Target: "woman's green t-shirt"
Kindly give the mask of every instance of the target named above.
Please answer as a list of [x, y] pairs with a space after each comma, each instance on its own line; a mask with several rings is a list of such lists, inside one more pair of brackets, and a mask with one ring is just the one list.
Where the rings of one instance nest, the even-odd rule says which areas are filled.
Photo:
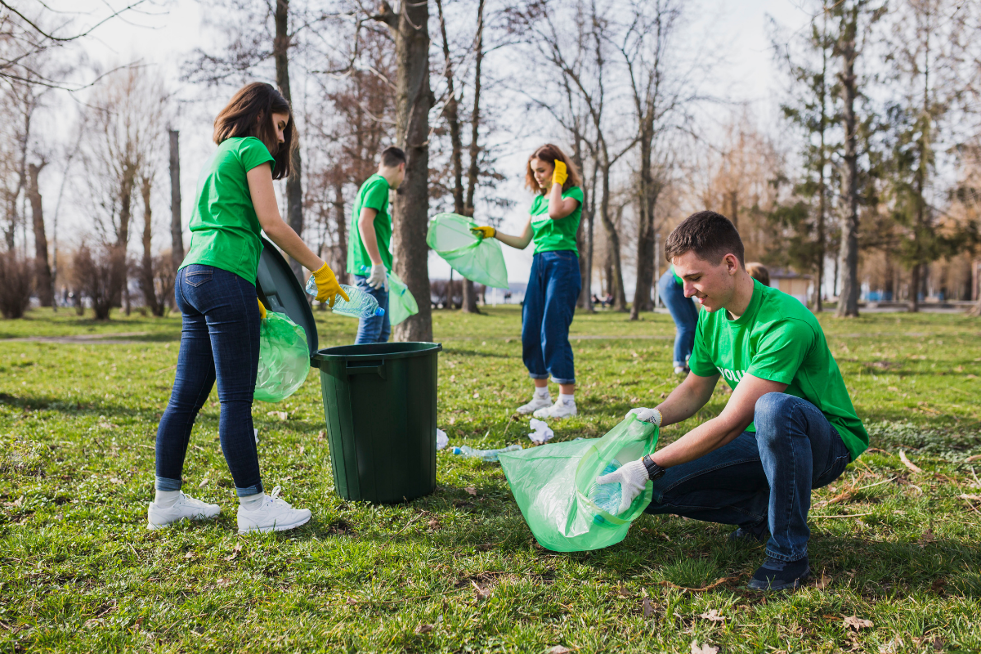
[[262, 249], [260, 238], [261, 228], [252, 201], [247, 178], [247, 172], [267, 162], [274, 164], [274, 159], [262, 141], [254, 137], [233, 137], [222, 142], [199, 176], [196, 200], [189, 226], [191, 237], [189, 249], [180, 268], [195, 264], [210, 265], [236, 274], [255, 285], [258, 264]]
[[537, 195], [530, 210], [533, 239], [535, 243], [535, 254], [552, 251], [573, 251], [578, 255], [576, 236], [580, 223], [584, 196], [581, 187], [574, 186], [562, 192], [562, 198], [575, 198], [578, 203], [576, 209], [566, 217], [556, 220], [548, 217], [549, 198], [545, 195]]

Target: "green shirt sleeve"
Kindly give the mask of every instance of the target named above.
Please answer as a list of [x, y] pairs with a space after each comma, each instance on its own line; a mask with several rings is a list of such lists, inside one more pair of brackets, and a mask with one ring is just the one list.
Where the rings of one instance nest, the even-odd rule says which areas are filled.
[[563, 198], [573, 198], [578, 201], [580, 206], [582, 206], [584, 199], [584, 194], [582, 188], [577, 186], [572, 186], [568, 191], [563, 194]]
[[246, 172], [247, 172], [267, 162], [271, 162], [274, 169], [275, 161], [262, 141], [253, 137], [242, 139], [239, 149], [239, 157]]
[[780, 383], [790, 384], [815, 341], [815, 335], [811, 327], [799, 320], [786, 320], [776, 324], [760, 338], [756, 354], [753, 358], [747, 373], [756, 377]]
[[387, 182], [382, 178], [374, 179], [365, 191], [363, 201], [361, 207], [362, 209], [366, 208], [373, 209], [380, 213], [387, 206], [389, 195], [389, 188]]
[[696, 324], [696, 332], [693, 346], [693, 350], [688, 362], [689, 369], [696, 375], [702, 377], [709, 377], [720, 374], [717, 366], [713, 363], [710, 350], [706, 342], [705, 325], [708, 312], [704, 311], [700, 311], [698, 320]]

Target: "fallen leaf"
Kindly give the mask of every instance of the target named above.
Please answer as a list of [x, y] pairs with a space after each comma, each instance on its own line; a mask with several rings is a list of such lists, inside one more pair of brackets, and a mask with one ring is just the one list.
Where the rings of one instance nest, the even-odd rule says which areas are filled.
[[93, 618], [86, 621], [83, 626], [86, 628], [91, 629], [104, 624], [104, 620], [98, 619]]
[[712, 622], [724, 622], [727, 618], [719, 613], [718, 609], [712, 609], [707, 612], [701, 614], [697, 617], [708, 620]]
[[495, 543], [482, 543], [484, 544], [477, 545], [476, 548], [479, 551], [487, 551], [492, 549], [495, 547]]
[[887, 390], [894, 392], [899, 392], [900, 390], [898, 387], [894, 386], [889, 386], [888, 385]]
[[242, 548], [242, 544], [238, 544], [233, 548], [232, 553], [228, 556], [224, 557], [226, 561], [232, 561], [237, 557], [240, 552]]
[[468, 493], [472, 496], [476, 496], [477, 495], [477, 491], [475, 487], [466, 487], [465, 490]]
[[694, 639], [691, 644], [691, 654], [718, 654], [719, 648], [712, 646], [708, 644], [700, 645]]
[[971, 456], [966, 459], [967, 462], [973, 462], [981, 460], [981, 454], [977, 455], [975, 455]]
[[475, 589], [476, 593], [476, 598], [478, 602], [483, 601], [489, 598], [491, 594], [490, 590], [482, 588], [475, 583], [472, 579], [471, 582]]
[[921, 473], [924, 471], [922, 469], [912, 463], [907, 457], [904, 451], [900, 450], [899, 457], [902, 463], [910, 470], [915, 473]]
[[184, 558], [187, 560], [189, 560], [193, 558], [195, 554], [194, 553], [193, 551], [189, 551], [185, 554]]
[[964, 371], [964, 370], [963, 366], [960, 365], [956, 367], [955, 366], [954, 371], [959, 373]]
[[873, 627], [872, 621], [865, 619], [858, 618], [855, 616], [848, 616], [843, 619], [845, 626], [850, 627], [856, 630]]
[[113, 477], [109, 481], [114, 484], [118, 485], [123, 484], [123, 481], [117, 478]]
[[568, 654], [573, 651], [566, 647], [560, 645], [556, 645], [551, 648], [547, 651], [547, 654]]
[[208, 484], [209, 480], [207, 477], [198, 485], [199, 488], [203, 488]]
[[937, 538], [929, 527], [922, 535], [918, 542], [919, 546], [922, 548], [928, 544], [934, 542]]
[[428, 624], [424, 624], [416, 627], [414, 631], [415, 633], [420, 635], [428, 633], [434, 629], [434, 625]]
[[831, 582], [833, 578], [826, 576], [823, 572], [820, 577], [815, 583], [815, 587], [819, 589], [825, 589]]
[[480, 397], [479, 392], [474, 392], [472, 397], [473, 399], [477, 399]]
[[971, 501], [981, 501], [981, 496], [977, 495], [969, 494], [961, 494], [959, 497], [966, 500]]
[[267, 411], [267, 416], [275, 417], [282, 421], [288, 421], [288, 416], [287, 412], [283, 411]]
[[652, 616], [654, 612], [653, 606], [649, 598], [645, 597], [642, 604], [644, 618], [648, 618]]
[[326, 432], [324, 430], [320, 430], [317, 437], [318, 442], [322, 442], [326, 436]]
[[217, 586], [223, 588], [228, 586], [232, 584], [232, 580], [227, 578], [221, 578], [223, 579], [219, 579], [216, 583]]

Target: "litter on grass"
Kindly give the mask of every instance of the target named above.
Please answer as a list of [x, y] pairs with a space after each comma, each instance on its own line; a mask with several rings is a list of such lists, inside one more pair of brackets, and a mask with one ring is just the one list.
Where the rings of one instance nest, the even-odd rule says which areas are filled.
[[441, 450], [448, 446], [448, 437], [446, 433], [442, 430], [437, 428], [436, 433], [436, 449]]
[[554, 436], [554, 432], [549, 428], [545, 422], [534, 418], [530, 419], [530, 427], [533, 431], [527, 435], [531, 441], [537, 445], [543, 444], [549, 440]]

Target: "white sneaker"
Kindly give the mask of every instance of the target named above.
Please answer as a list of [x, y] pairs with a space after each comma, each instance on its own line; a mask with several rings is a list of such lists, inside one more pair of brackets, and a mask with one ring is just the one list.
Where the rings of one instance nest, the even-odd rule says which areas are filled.
[[540, 398], [536, 396], [532, 400], [532, 401], [518, 408], [516, 412], [524, 415], [532, 413], [542, 408], [546, 408], [551, 406], [552, 402], [551, 396], [547, 396], [544, 398]]
[[575, 402], [566, 403], [561, 400], [556, 400], [556, 402], [550, 406], [538, 409], [533, 414], [535, 418], [542, 419], [563, 419], [577, 415], [577, 408]]
[[181, 493], [176, 502], [170, 507], [161, 506], [151, 502], [148, 507], [148, 529], [154, 530], [163, 528], [175, 522], [185, 519], [199, 520], [217, 517], [220, 512], [220, 507], [216, 504], [209, 504]]
[[239, 533], [243, 534], [254, 531], [258, 532], [281, 531], [289, 530], [307, 523], [311, 517], [311, 511], [307, 509], [295, 509], [288, 503], [278, 497], [281, 487], [276, 486], [271, 494], [265, 496], [260, 507], [253, 510], [248, 510], [241, 504], [238, 510], [238, 519]]

